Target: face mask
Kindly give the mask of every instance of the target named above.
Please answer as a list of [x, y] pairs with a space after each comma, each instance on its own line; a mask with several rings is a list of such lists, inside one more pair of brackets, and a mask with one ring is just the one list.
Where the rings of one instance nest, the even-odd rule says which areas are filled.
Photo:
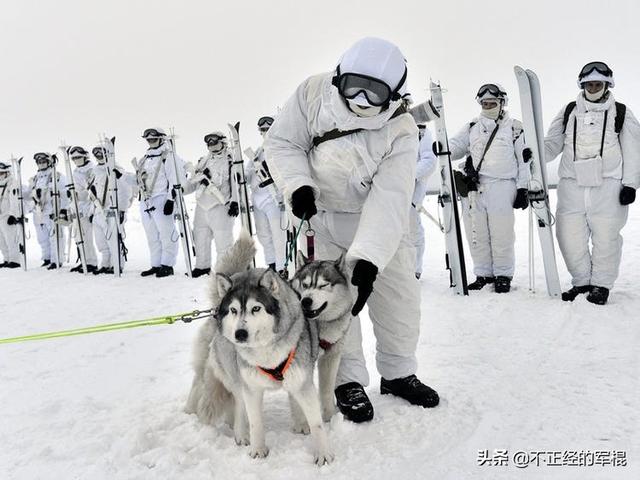
[[502, 106], [498, 105], [496, 107], [489, 109], [482, 109], [481, 114], [483, 116], [490, 119], [495, 120], [499, 117], [501, 111], [501, 107]]
[[377, 115], [382, 111], [382, 107], [364, 107], [357, 104], [351, 101], [347, 100], [348, 106], [351, 111], [357, 115], [364, 118], [368, 118]]
[[601, 99], [602, 99], [607, 89], [603, 88], [597, 92], [593, 93], [589, 93], [585, 88], [584, 93], [585, 99], [591, 102], [597, 102]]
[[221, 142], [217, 142], [219, 143], [213, 144], [208, 146], [208, 150], [213, 154], [220, 154], [224, 149], [225, 148], [223, 143]]

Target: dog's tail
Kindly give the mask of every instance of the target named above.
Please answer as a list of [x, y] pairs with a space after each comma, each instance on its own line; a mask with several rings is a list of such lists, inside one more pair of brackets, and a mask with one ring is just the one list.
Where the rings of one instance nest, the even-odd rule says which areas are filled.
[[[243, 228], [239, 236], [235, 242], [222, 257], [217, 260], [215, 269], [216, 273], [223, 274], [229, 276], [246, 271], [251, 266], [256, 253], [255, 243], [249, 232]], [[211, 282], [210, 297], [214, 309], [218, 306], [221, 300], [216, 285], [216, 279], [214, 275]]]

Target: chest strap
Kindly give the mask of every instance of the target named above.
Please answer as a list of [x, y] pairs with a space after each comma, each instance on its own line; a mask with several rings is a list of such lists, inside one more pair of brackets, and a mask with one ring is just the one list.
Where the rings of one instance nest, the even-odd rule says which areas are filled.
[[273, 380], [278, 382], [282, 382], [284, 378], [284, 375], [290, 366], [294, 358], [296, 350], [295, 351], [295, 347], [289, 354], [287, 358], [283, 362], [273, 369], [267, 369], [259, 366], [257, 367], [258, 371], [267, 376]]

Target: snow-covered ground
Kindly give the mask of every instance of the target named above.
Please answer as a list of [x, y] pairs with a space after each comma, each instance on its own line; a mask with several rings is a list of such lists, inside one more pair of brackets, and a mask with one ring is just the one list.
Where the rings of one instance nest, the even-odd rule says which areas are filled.
[[[442, 401], [438, 408], [426, 410], [379, 393], [374, 361], [375, 343], [369, 327], [366, 331], [366, 352], [374, 381], [368, 390], [376, 411], [373, 422], [356, 426], [336, 415], [328, 428], [337, 455], [334, 464], [319, 469], [312, 464], [310, 438], [291, 433], [287, 401], [283, 394], [268, 395], [265, 407], [267, 442], [272, 451], [266, 460], [251, 460], [245, 447], [236, 447], [229, 429], [207, 427], [182, 411], [191, 382], [191, 344], [198, 326], [180, 324], [0, 346], [0, 477], [8, 479], [303, 479], [320, 477], [354, 479], [464, 479], [471, 478], [640, 479], [640, 324], [638, 320], [640, 272], [640, 212], [634, 204], [624, 233], [626, 241], [620, 278], [606, 307], [591, 306], [583, 297], [571, 304], [547, 298], [540, 258], [536, 274], [538, 292], [530, 293], [527, 284], [527, 215], [518, 211], [517, 271], [512, 293], [500, 296], [488, 290], [460, 299], [451, 294], [443, 264], [443, 242], [440, 233], [427, 220], [428, 250], [422, 283], [423, 303], [422, 332], [418, 349], [420, 377], [439, 391]], [[207, 307], [207, 278], [191, 280], [183, 276], [180, 260], [177, 276], [161, 279], [139, 277], [138, 272], [147, 266], [147, 253], [141, 226], [134, 211], [129, 225], [130, 263], [124, 279], [39, 270], [35, 238], [29, 239], [30, 271], [0, 270], [0, 338], [47, 331], [158, 316]], [[611, 460], [611, 451], [626, 451], [627, 466], [555, 466], [545, 465], [520, 468], [514, 467], [513, 454], [517, 452], [606, 452], [584, 457], [587, 462]], [[479, 465], [479, 451], [488, 450], [490, 457], [499, 449], [509, 450], [509, 466]], [[566, 288], [570, 280], [560, 259], [561, 281]], [[433, 197], [425, 203], [430, 212], [436, 212]]]

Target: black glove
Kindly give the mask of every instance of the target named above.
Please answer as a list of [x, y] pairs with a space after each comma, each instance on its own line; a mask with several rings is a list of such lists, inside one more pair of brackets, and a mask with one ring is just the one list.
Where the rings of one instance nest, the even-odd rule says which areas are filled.
[[68, 199], [71, 199], [72, 198], [72, 194], [70, 189], [69, 191], [67, 188], [66, 193], [66, 195]]
[[228, 215], [231, 217], [237, 217], [239, 213], [239, 207], [237, 202], [234, 201], [230, 203], [228, 211]]
[[526, 163], [530, 161], [533, 155], [532, 150], [528, 147], [527, 147], [523, 149], [522, 153], [523, 161]]
[[88, 219], [90, 223], [93, 223], [94, 215], [90, 215]]
[[517, 194], [513, 206], [514, 209], [521, 209], [525, 210], [529, 205], [528, 194], [528, 189], [524, 188], [517, 189]]
[[210, 184], [209, 180], [207, 178], [203, 178], [200, 182], [200, 184], [206, 187]]
[[42, 193], [42, 189], [40, 188], [36, 188], [35, 193], [37, 198], [41, 198]]
[[60, 219], [65, 220], [65, 221], [68, 220], [68, 214], [66, 209], [62, 209], [59, 211], [59, 215]]
[[373, 264], [366, 260], [358, 260], [354, 268], [352, 276], [351, 283], [357, 287], [358, 293], [357, 298], [352, 308], [352, 315], [357, 315], [363, 308], [366, 302], [373, 290], [373, 284], [376, 278], [379, 269]]
[[17, 225], [15, 224], [19, 223], [16, 217], [12, 215], [10, 215], [7, 220], [7, 224], [10, 226]]
[[207, 168], [205, 168], [202, 173], [209, 179], [211, 178], [211, 174], [209, 169]]
[[120, 179], [122, 177], [122, 173], [116, 168], [113, 169], [116, 179]]
[[432, 150], [435, 156], [436, 155], [437, 157], [438, 154], [444, 150], [444, 148], [441, 142], [437, 141], [434, 141], [432, 144]]
[[315, 198], [313, 190], [310, 186], [302, 186], [293, 192], [291, 199], [292, 213], [298, 218], [302, 219], [303, 217], [308, 220], [317, 213], [317, 208], [315, 204]]
[[93, 196], [97, 198], [97, 190], [94, 184], [91, 184], [89, 188], [90, 192], [94, 195]]
[[620, 192], [619, 196], [619, 200], [621, 205], [628, 205], [634, 202], [636, 197], [636, 192], [634, 188], [627, 186], [623, 186]]
[[174, 209], [174, 201], [169, 199], [165, 202], [163, 209], [163, 214], [168, 216], [172, 214]]
[[122, 224], [124, 223], [125, 217], [125, 211], [119, 211], [119, 223]]

